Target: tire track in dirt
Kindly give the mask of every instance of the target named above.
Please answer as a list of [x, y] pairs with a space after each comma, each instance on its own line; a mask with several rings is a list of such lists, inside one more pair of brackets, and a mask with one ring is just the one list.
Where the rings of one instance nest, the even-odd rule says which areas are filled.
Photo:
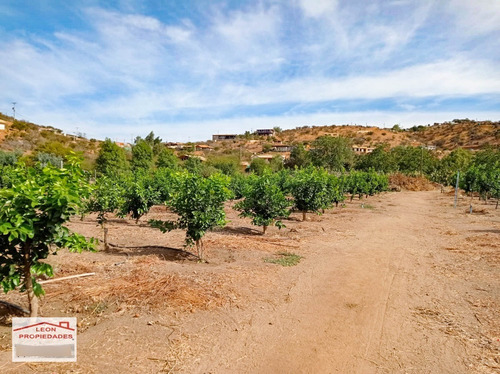
[[[466, 372], [462, 364], [456, 362], [450, 352], [461, 352], [460, 346], [449, 337], [422, 335], [421, 327], [417, 325], [411, 310], [421, 302], [420, 290], [432, 291], [426, 283], [433, 284], [435, 280], [419, 281], [420, 275], [433, 278], [428, 257], [435, 239], [433, 227], [440, 224], [429, 193], [387, 194], [383, 210], [357, 216], [358, 224], [350, 229], [356, 234], [348, 236], [335, 234], [317, 238], [306, 245], [303, 262], [287, 274], [288, 280], [292, 285], [284, 302], [278, 302], [275, 308], [257, 308], [252, 311], [252, 325], [239, 325], [240, 334], [232, 334], [230, 345], [216, 351], [212, 350], [212, 356], [201, 360], [193, 372], [237, 373], [333, 373], [452, 372]], [[435, 341], [431, 346], [433, 359], [418, 356], [430, 353], [423, 346], [426, 342]]]

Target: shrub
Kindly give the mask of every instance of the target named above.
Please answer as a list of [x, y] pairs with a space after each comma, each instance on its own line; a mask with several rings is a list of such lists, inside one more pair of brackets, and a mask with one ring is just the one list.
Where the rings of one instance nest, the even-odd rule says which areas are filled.
[[291, 204], [286, 198], [283, 192], [280, 188], [275, 178], [268, 172], [261, 176], [255, 176], [249, 177], [248, 187], [244, 193], [244, 200], [236, 204], [234, 208], [241, 212], [240, 216], [245, 217], [252, 218], [252, 224], [258, 226], [262, 226], [264, 235], [268, 226], [274, 225], [280, 228], [285, 227], [279, 218], [286, 217], [290, 214], [288, 208]]

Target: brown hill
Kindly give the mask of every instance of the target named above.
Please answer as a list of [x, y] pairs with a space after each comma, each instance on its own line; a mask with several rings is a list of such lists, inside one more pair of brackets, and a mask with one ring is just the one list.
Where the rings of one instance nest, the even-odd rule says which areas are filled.
[[0, 131], [0, 150], [7, 151], [20, 151], [24, 154], [29, 155], [37, 151], [61, 155], [66, 154], [70, 151], [82, 154], [84, 158], [84, 167], [90, 168], [93, 162], [96, 157], [100, 142], [94, 139], [87, 139], [81, 134], [64, 134], [62, 130], [49, 126], [41, 126], [30, 122], [14, 120], [13, 118], [0, 113], [0, 124], [4, 124], [4, 129]]
[[[385, 129], [374, 126], [354, 126], [350, 125], [330, 126], [305, 126], [283, 131], [277, 131], [274, 136], [267, 137], [252, 135], [240, 136], [233, 140], [213, 142], [206, 142], [217, 152], [225, 153], [240, 152], [242, 155], [265, 152], [278, 144], [288, 145], [292, 146], [299, 143], [310, 144], [317, 138], [325, 135], [346, 137], [352, 139], [353, 145], [372, 148], [385, 143], [391, 147], [395, 147], [400, 145], [427, 146], [431, 149], [435, 149], [439, 153], [445, 153], [460, 147], [474, 150], [478, 150], [487, 145], [495, 147], [500, 147], [500, 122], [485, 121], [479, 122], [466, 119], [424, 126], [417, 126], [407, 129], [402, 129], [396, 126], [390, 129]], [[284, 152], [273, 152], [282, 154]]]
[[350, 126], [346, 125], [340, 126], [303, 127], [292, 130], [285, 130], [277, 136], [287, 142], [309, 142], [322, 135], [342, 136], [351, 138], [354, 145], [373, 147], [383, 143], [388, 144], [392, 147], [399, 145], [422, 145], [435, 146], [437, 150], [446, 151], [460, 147], [464, 148], [479, 149], [485, 145], [500, 146], [500, 122], [483, 121], [479, 122], [466, 119], [442, 123], [436, 123], [431, 126], [416, 126], [403, 130], [396, 126], [391, 129], [383, 129], [376, 127]]
[[483, 121], [479, 122], [466, 119], [462, 120], [455, 120], [427, 127], [418, 127], [413, 129], [413, 136], [416, 140], [427, 144], [431, 143], [439, 149], [446, 150], [452, 150], [456, 148], [480, 149], [486, 145], [496, 147], [500, 147], [500, 122]]
[[[279, 144], [291, 146], [301, 143], [307, 145], [319, 137], [325, 135], [348, 137], [352, 140], [353, 145], [365, 147], [375, 147], [381, 144], [386, 144], [392, 147], [400, 145], [429, 146], [441, 153], [450, 151], [459, 147], [476, 150], [488, 145], [495, 147], [500, 147], [500, 122], [485, 121], [457, 120], [425, 126], [417, 126], [407, 129], [400, 129], [398, 125], [390, 129], [385, 129], [373, 126], [334, 125], [330, 126], [304, 126], [289, 130], [276, 131], [274, 136], [259, 136], [250, 134], [240, 135], [235, 139], [216, 142], [212, 141], [202, 142], [209, 145], [210, 149], [196, 151], [201, 155], [207, 156], [215, 154], [238, 154], [242, 160], [249, 160], [252, 154], [267, 152], [287, 156], [290, 151], [273, 152], [273, 148]], [[88, 139], [81, 135], [64, 134], [61, 130], [48, 126], [40, 126], [26, 121], [13, 121], [13, 118], [0, 113], [0, 124], [5, 124], [5, 130], [0, 130], [0, 150], [19, 150], [27, 154], [40, 150], [50, 151], [51, 147], [62, 145], [66, 149], [70, 149], [84, 154], [87, 166], [91, 164], [95, 158], [100, 144], [100, 140]], [[190, 149], [192, 145], [188, 147], [180, 142], [178, 149]]]

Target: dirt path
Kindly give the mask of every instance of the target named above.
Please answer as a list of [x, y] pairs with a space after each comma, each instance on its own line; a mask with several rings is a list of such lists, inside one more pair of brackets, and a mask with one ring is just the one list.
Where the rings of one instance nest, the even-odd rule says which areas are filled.
[[[471, 312], [466, 296], [475, 290], [478, 284], [466, 284], [463, 279], [448, 276], [439, 271], [456, 262], [443, 248], [450, 240], [442, 233], [452, 229], [449, 221], [455, 212], [444, 214], [442, 204], [437, 203], [438, 193], [420, 193], [391, 194], [385, 201], [385, 206], [372, 214], [358, 217], [360, 223], [349, 230], [339, 230], [313, 240], [304, 253], [306, 259], [295, 269], [288, 271], [289, 278], [276, 285], [277, 289], [287, 292], [270, 307], [258, 303], [253, 311], [235, 312], [231, 314], [231, 331], [216, 324], [216, 328], [205, 330], [203, 335], [211, 337], [212, 347], [185, 372], [238, 373], [464, 373], [474, 370], [488, 372], [492, 366], [479, 367], [473, 356], [480, 360], [481, 352], [473, 343], [466, 342], [476, 338], [474, 332], [481, 327], [475, 320], [468, 333]], [[498, 293], [498, 278], [494, 281]]]
[[[81, 373], [342, 373], [495, 373], [500, 371], [500, 210], [478, 206], [477, 214], [465, 214], [469, 203], [464, 199], [456, 211], [452, 206], [452, 196], [432, 191], [392, 193], [369, 199], [363, 210], [359, 200], [319, 217], [311, 216], [312, 222], [287, 221], [287, 229], [281, 231], [271, 228], [265, 238], [252, 232], [250, 225], [229, 208], [230, 225], [224, 232], [212, 233], [208, 236], [210, 264], [155, 258], [150, 270], [205, 279], [216, 275], [234, 291], [223, 306], [190, 312], [174, 310], [142, 309], [120, 304], [115, 311], [105, 311], [79, 334], [78, 364], [40, 364], [18, 365], [10, 363], [10, 351], [0, 352], [0, 372]], [[126, 255], [101, 253], [62, 258], [63, 263], [76, 260], [102, 267], [97, 277], [122, 276], [153, 254], [142, 242], [162, 244], [166, 238], [150, 228], [121, 223], [113, 228], [113, 242], [123, 238], [132, 249]], [[263, 262], [262, 258], [276, 251], [287, 249], [304, 257], [298, 266], [285, 268]], [[169, 236], [169, 246], [179, 248], [184, 240], [181, 232]], [[59, 315], [58, 302], [56, 298], [46, 307], [47, 315]], [[94, 229], [95, 223], [77, 223], [79, 230]], [[61, 291], [54, 288], [49, 290], [48, 297]], [[166, 250], [160, 247], [159, 251], [163, 257]]]

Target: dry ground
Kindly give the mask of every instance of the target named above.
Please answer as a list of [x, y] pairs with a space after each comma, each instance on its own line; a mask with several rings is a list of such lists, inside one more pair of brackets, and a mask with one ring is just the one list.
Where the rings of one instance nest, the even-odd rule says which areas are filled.
[[[206, 237], [208, 263], [198, 263], [195, 257], [182, 250], [183, 232], [163, 234], [146, 226], [147, 219], [169, 216], [162, 207], [158, 207], [137, 225], [132, 221], [113, 220], [110, 225], [110, 242], [114, 245], [109, 252], [70, 254], [63, 252], [49, 259], [56, 269], [56, 277], [95, 271], [96, 276], [47, 284], [41, 310], [44, 316], [77, 316], [79, 321], [78, 364], [15, 364], [10, 362], [10, 316], [0, 313], [0, 373], [7, 373], [248, 373], [492, 373], [500, 371], [500, 209], [474, 201], [474, 214], [468, 214], [469, 199], [462, 198], [458, 209], [453, 209], [453, 195], [432, 191], [390, 193], [329, 211], [323, 216], [309, 216], [309, 222], [299, 222], [300, 214], [293, 214], [282, 231], [271, 227], [265, 237], [228, 207], [229, 225], [224, 229], [210, 233]], [[283, 267], [262, 261], [284, 250], [304, 256], [296, 267]], [[92, 216], [71, 224], [73, 229], [86, 235], [101, 236]], [[25, 299], [15, 293], [1, 298], [25, 305]]]

